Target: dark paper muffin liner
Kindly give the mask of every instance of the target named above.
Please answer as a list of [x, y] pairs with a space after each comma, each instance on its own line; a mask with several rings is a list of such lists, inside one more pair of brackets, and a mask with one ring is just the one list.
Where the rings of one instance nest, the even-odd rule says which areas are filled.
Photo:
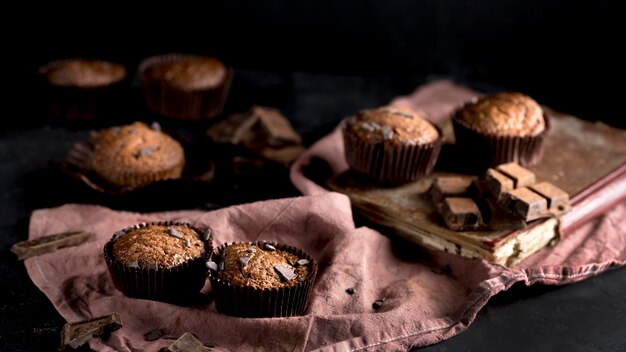
[[47, 111], [55, 118], [60, 119], [78, 121], [87, 121], [115, 117], [122, 112], [128, 87], [128, 75], [119, 80], [106, 85], [92, 87], [70, 86], [65, 86], [55, 85], [48, 82], [45, 76], [47, 71], [56, 66], [72, 59], [51, 62], [39, 68], [40, 83], [45, 97], [45, 106]]
[[150, 67], [183, 59], [194, 58], [200, 58], [201, 56], [173, 53], [171, 54], [159, 55], [146, 58], [139, 65], [138, 69], [141, 82], [144, 92], [147, 106], [153, 111], [166, 117], [189, 120], [200, 120], [213, 118], [221, 114], [226, 100], [232, 79], [232, 69], [226, 66], [226, 77], [220, 86], [203, 89], [183, 90], [164, 83], [160, 80], [153, 79], [147, 74]]
[[500, 136], [484, 133], [472, 127], [455, 117], [452, 120], [456, 141], [456, 145], [457, 149], [463, 152], [467, 157], [476, 161], [476, 163], [485, 168], [509, 162], [515, 162], [523, 166], [531, 166], [539, 162], [543, 155], [543, 147], [545, 139], [549, 132], [550, 125], [548, 116], [544, 113], [545, 128], [542, 132], [534, 136]]
[[432, 172], [436, 163], [443, 144], [443, 134], [440, 128], [433, 125], [439, 133], [439, 138], [431, 143], [419, 145], [395, 145], [391, 143], [366, 141], [350, 132], [347, 128], [347, 124], [343, 125], [343, 135], [346, 161], [351, 168], [359, 173], [364, 175], [378, 183], [394, 185], [414, 181]]
[[[143, 268], [134, 268], [128, 267], [116, 260], [113, 254], [113, 243], [120, 236], [116, 234], [104, 247], [104, 257], [115, 287], [125, 295], [130, 297], [171, 302], [183, 302], [187, 300], [193, 300], [204, 286], [206, 279], [206, 262], [212, 249], [212, 238], [210, 230], [203, 232], [191, 225], [183, 222], [166, 221], [160, 222], [142, 223], [124, 228], [121, 232], [125, 233], [134, 229], [146, 227], [151, 225], [178, 226], [186, 226], [196, 231], [205, 243], [205, 254], [197, 258], [190, 260], [171, 268], [159, 268], [155, 269]], [[205, 239], [205, 234], [209, 237]]]
[[[294, 254], [301, 258], [309, 260], [309, 276], [292, 287], [260, 289], [254, 287], [232, 284], [218, 278], [217, 273], [210, 270], [209, 277], [214, 294], [216, 307], [219, 313], [239, 317], [284, 317], [302, 315], [306, 310], [309, 297], [317, 272], [317, 261], [302, 250], [292, 246], [271, 242], [258, 241], [254, 242], [246, 242], [247, 244], [256, 245], [262, 248], [265, 244], [269, 244], [280, 250]], [[235, 243], [226, 243], [213, 250], [212, 261], [219, 262], [224, 249]]]

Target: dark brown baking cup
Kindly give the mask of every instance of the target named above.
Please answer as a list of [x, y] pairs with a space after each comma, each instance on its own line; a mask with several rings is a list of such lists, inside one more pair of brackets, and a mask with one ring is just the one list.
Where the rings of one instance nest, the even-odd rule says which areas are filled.
[[110, 83], [106, 85], [90, 87], [74, 86], [63, 86], [50, 84], [45, 76], [47, 71], [57, 66], [73, 59], [61, 60], [53, 61], [39, 68], [38, 72], [40, 77], [39, 79], [45, 98], [45, 106], [48, 112], [54, 117], [60, 119], [78, 121], [86, 121], [113, 117], [120, 113], [124, 104], [126, 94], [128, 79], [128, 73], [122, 79]]
[[509, 162], [516, 162], [523, 166], [531, 166], [539, 162], [542, 158], [544, 141], [549, 132], [550, 125], [548, 116], [544, 113], [545, 128], [542, 132], [534, 136], [500, 136], [484, 133], [466, 123], [455, 116], [452, 120], [456, 141], [457, 150], [462, 151], [467, 157], [475, 160], [477, 164], [484, 168]]
[[346, 161], [352, 169], [364, 175], [378, 183], [393, 185], [401, 184], [414, 181], [432, 172], [442, 147], [444, 139], [442, 131], [436, 126], [439, 136], [434, 142], [420, 145], [412, 145], [406, 144], [398, 145], [383, 141], [374, 142], [365, 140], [350, 132], [347, 128], [347, 122], [343, 127], [343, 133]]
[[[302, 315], [306, 310], [308, 301], [315, 279], [317, 271], [317, 261], [302, 250], [292, 246], [271, 242], [256, 241], [245, 243], [262, 247], [267, 244], [274, 246], [276, 249], [294, 254], [299, 258], [309, 260], [309, 276], [294, 286], [279, 288], [269, 288], [261, 289], [248, 286], [232, 284], [218, 278], [216, 272], [209, 270], [209, 277], [214, 294], [217, 311], [222, 314], [241, 317], [284, 317]], [[224, 249], [235, 243], [226, 243], [213, 250], [212, 261], [219, 262]]]
[[189, 120], [200, 120], [213, 118], [221, 114], [229, 91], [232, 79], [232, 69], [227, 66], [226, 77], [220, 86], [203, 89], [187, 90], [180, 89], [164, 83], [158, 79], [154, 79], [147, 74], [149, 69], [154, 66], [191, 58], [201, 58], [201, 56], [185, 54], [172, 53], [149, 57], [143, 60], [139, 65], [138, 69], [139, 75], [144, 92], [147, 106], [154, 112], [167, 117]]
[[[212, 238], [210, 228], [203, 232], [188, 223], [171, 221], [143, 223], [127, 227], [115, 234], [111, 240], [107, 242], [104, 248], [104, 257], [115, 287], [125, 295], [129, 297], [172, 302], [183, 302], [194, 299], [198, 294], [206, 282], [206, 262], [212, 249]], [[116, 239], [125, 233], [138, 228], [146, 227], [151, 225], [178, 226], [185, 226], [191, 228], [197, 232], [205, 243], [205, 254], [197, 258], [190, 260], [171, 268], [134, 268], [126, 266], [118, 261], [113, 255], [113, 245]]]

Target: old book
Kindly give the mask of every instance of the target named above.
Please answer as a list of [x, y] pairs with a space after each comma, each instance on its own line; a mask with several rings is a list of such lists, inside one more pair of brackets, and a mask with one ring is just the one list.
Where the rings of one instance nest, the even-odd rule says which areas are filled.
[[[379, 187], [349, 171], [334, 176], [326, 182], [329, 189], [346, 194], [350, 197], [355, 210], [373, 222], [390, 228], [399, 235], [429, 249], [440, 250], [471, 258], [481, 258], [508, 266], [514, 265], [540, 249], [558, 240], [618, 202], [626, 200], [626, 131], [614, 128], [598, 123], [587, 122], [574, 117], [557, 113], [548, 109], [552, 129], [546, 141], [543, 158], [539, 164], [529, 168], [536, 176], [538, 181], [548, 181], [570, 194], [572, 209], [560, 218], [545, 218], [530, 222], [526, 228], [517, 230], [503, 229], [484, 231], [453, 231], [448, 229], [433, 205], [427, 192], [434, 178], [442, 175], [458, 175], [451, 172], [436, 171], [432, 175], [412, 183], [392, 188]], [[470, 174], [457, 176], [472, 177]]]

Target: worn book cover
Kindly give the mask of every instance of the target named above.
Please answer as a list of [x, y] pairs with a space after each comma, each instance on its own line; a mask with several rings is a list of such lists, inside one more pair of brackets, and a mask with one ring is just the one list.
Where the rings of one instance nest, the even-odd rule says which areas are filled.
[[[429, 249], [441, 250], [472, 258], [481, 258], [508, 266], [514, 265], [543, 247], [556, 243], [560, 238], [615, 204], [626, 199], [626, 131], [610, 127], [600, 123], [593, 123], [547, 109], [551, 125], [541, 162], [529, 169], [535, 173], [538, 181], [549, 181], [567, 192], [571, 197], [572, 210], [559, 218], [545, 218], [528, 223], [526, 228], [514, 230], [504, 228], [490, 231], [453, 231], [447, 228], [434, 207], [427, 193], [433, 178], [442, 175], [455, 175], [453, 162], [440, 162], [433, 174], [415, 182], [396, 187], [380, 187], [348, 171], [334, 176], [326, 184], [331, 190], [347, 194], [350, 198], [355, 210], [373, 222], [393, 229], [397, 234]], [[444, 166], [445, 171], [441, 171], [440, 164]], [[446, 126], [442, 126], [445, 131], [450, 129]]]

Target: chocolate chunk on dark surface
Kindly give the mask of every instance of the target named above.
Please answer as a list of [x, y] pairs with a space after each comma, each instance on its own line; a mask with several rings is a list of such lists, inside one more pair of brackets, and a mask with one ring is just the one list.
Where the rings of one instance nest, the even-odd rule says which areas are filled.
[[353, 287], [349, 287], [351, 288], [346, 289], [346, 292], [351, 295], [355, 294], [356, 293], [356, 289]]
[[551, 183], [547, 182], [540, 182], [529, 187], [530, 189], [546, 198], [548, 202], [547, 207], [552, 210], [564, 210], [570, 207], [569, 196], [566, 192]]
[[514, 189], [515, 183], [513, 179], [502, 173], [494, 169], [489, 168], [486, 172], [483, 178], [483, 184], [487, 192], [489, 192], [492, 196], [496, 198], [500, 198], [503, 194]]
[[274, 269], [280, 277], [282, 281], [289, 281], [297, 277], [297, 275], [290, 269], [289, 268], [279, 264], [274, 266]]
[[266, 243], [263, 247], [263, 250], [268, 251], [276, 251], [276, 249], [273, 245], [267, 244]]
[[117, 313], [113, 313], [108, 315], [77, 322], [69, 323], [65, 324], [61, 333], [61, 342], [60, 351], [68, 351], [73, 350], [85, 344], [92, 338], [106, 335], [122, 327], [121, 319]]
[[526, 187], [535, 183], [536, 182], [536, 178], [534, 173], [527, 169], [514, 162], [503, 164], [497, 166], [496, 169], [501, 173], [511, 178], [514, 182], [514, 188]]
[[53, 252], [59, 249], [67, 247], [76, 246], [85, 242], [91, 235], [90, 233], [82, 231], [78, 231], [76, 232], [68, 232], [46, 236], [31, 240], [17, 243], [12, 246], [11, 251], [17, 255], [19, 260], [25, 259], [47, 253]]
[[434, 202], [439, 203], [446, 197], [456, 197], [466, 195], [473, 179], [469, 177], [451, 176], [443, 176], [441, 177], [437, 177], [433, 182], [430, 190], [430, 194]]
[[219, 267], [219, 266], [216, 262], [212, 261], [208, 261], [206, 264], [207, 268], [214, 271], [218, 271]]
[[375, 300], [372, 305], [373, 309], [378, 310], [380, 308], [381, 308], [385, 301], [385, 300], [384, 296], [383, 298]]
[[458, 197], [449, 197], [444, 200], [440, 208], [440, 212], [448, 228], [456, 231], [477, 229], [481, 226], [482, 218], [480, 210], [474, 200], [470, 198]]
[[519, 216], [527, 222], [538, 219], [547, 215], [547, 200], [542, 196], [525, 187], [523, 187], [508, 192], [505, 194], [501, 204], [509, 211]]
[[162, 351], [171, 352], [206, 352], [206, 349], [203, 343], [198, 340], [193, 334], [189, 333], [185, 333], [179, 338], [171, 345], [160, 350]]
[[145, 341], [153, 341], [157, 340], [163, 336], [163, 335], [162, 331], [158, 329], [155, 329], [148, 332], [143, 335]]

